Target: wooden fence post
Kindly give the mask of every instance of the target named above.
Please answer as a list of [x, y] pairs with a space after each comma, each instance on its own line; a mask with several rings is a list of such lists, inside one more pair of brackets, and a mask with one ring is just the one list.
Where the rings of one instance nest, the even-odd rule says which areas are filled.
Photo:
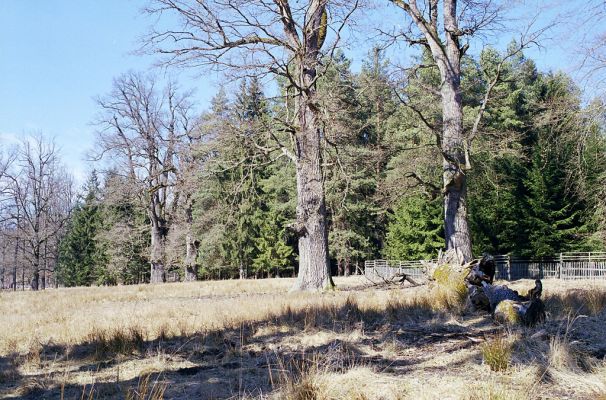
[[558, 272], [558, 279], [562, 279], [562, 275], [563, 261], [563, 254], [561, 253], [559, 253], [559, 257]]
[[509, 254], [507, 254], [507, 259], [506, 263], [507, 267], [507, 273], [508, 281], [511, 281], [511, 258]]

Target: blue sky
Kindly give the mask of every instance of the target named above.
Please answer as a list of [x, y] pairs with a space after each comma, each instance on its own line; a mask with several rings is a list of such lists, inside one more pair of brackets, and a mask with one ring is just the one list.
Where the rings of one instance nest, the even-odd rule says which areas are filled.
[[[154, 59], [150, 56], [133, 55], [139, 37], [146, 32], [152, 21], [140, 12], [146, 1], [139, 0], [0, 0], [0, 145], [12, 142], [30, 133], [41, 133], [56, 140], [66, 164], [80, 181], [85, 177], [90, 167], [84, 160], [86, 153], [94, 144], [94, 127], [90, 125], [97, 110], [93, 98], [109, 91], [114, 77], [129, 70], [152, 70]], [[207, 106], [209, 100], [217, 89], [217, 75], [194, 76], [195, 71], [182, 72], [180, 78], [182, 86], [196, 89], [196, 99], [201, 109]], [[533, 51], [528, 54], [536, 59], [541, 69], [569, 69], [570, 65], [562, 58], [562, 49], [550, 44], [549, 50]], [[505, 35], [497, 40], [509, 41], [512, 35]]]
[[[146, 71], [153, 67], [154, 58], [130, 54], [137, 48], [138, 40], [152, 22], [139, 11], [145, 3], [140, 0], [0, 0], [0, 144], [15, 141], [30, 133], [39, 133], [55, 138], [65, 162], [79, 179], [85, 176], [89, 167], [83, 160], [86, 152], [94, 143], [94, 127], [89, 124], [97, 111], [94, 98], [110, 91], [113, 77], [132, 69]], [[190, 75], [185, 75], [180, 79], [189, 87], [196, 87], [197, 99], [203, 106], [217, 89], [214, 80], [195, 78]]]

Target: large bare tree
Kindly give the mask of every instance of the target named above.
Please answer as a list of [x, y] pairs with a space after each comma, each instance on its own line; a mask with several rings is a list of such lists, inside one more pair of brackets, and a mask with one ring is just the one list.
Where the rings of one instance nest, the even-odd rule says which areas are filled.
[[178, 149], [180, 144], [189, 133], [191, 104], [188, 95], [179, 93], [175, 85], [169, 82], [163, 90], [157, 87], [157, 83], [153, 78], [130, 72], [116, 79], [111, 94], [97, 100], [101, 111], [98, 122], [97, 158], [110, 157], [115, 171], [119, 171], [129, 183], [133, 191], [145, 208], [150, 222], [151, 244], [149, 257], [150, 265], [150, 283], [164, 282], [166, 278], [166, 241], [175, 210], [179, 203], [179, 192], [174, 189], [179, 178], [180, 164]]
[[[424, 110], [416, 108], [404, 99], [400, 98], [405, 105], [411, 106], [426, 126], [435, 134], [436, 142], [442, 157], [442, 188], [444, 215], [444, 228], [447, 250], [455, 250], [461, 262], [469, 261], [472, 257], [471, 238], [468, 224], [467, 201], [467, 173], [471, 168], [470, 148], [473, 141], [480, 131], [480, 124], [494, 88], [501, 81], [504, 66], [509, 59], [531, 45], [536, 45], [539, 37], [549, 26], [532, 31], [534, 21], [528, 25], [515, 46], [511, 46], [492, 72], [486, 74], [486, 91], [480, 106], [473, 117], [473, 123], [467, 128], [464, 124], [463, 106], [461, 88], [461, 62], [470, 45], [471, 40], [499, 24], [504, 11], [502, 2], [491, 0], [472, 1], [460, 0], [388, 0], [404, 12], [408, 22], [404, 29], [389, 34], [392, 39], [400, 39], [411, 45], [419, 46], [430, 55], [433, 65], [420, 65], [413, 69], [414, 73], [422, 69], [436, 67], [439, 72], [440, 81], [437, 90], [426, 88], [430, 93], [435, 94], [441, 103], [441, 119], [435, 123], [424, 116]], [[422, 180], [419, 176], [413, 173], [413, 179]]]
[[293, 290], [315, 290], [334, 287], [330, 276], [326, 210], [322, 164], [322, 131], [316, 94], [316, 83], [324, 68], [320, 60], [334, 51], [340, 42], [342, 32], [359, 4], [357, 0], [338, 1], [318, 0], [296, 1], [280, 0], [155, 0], [147, 11], [156, 15], [171, 13], [179, 18], [180, 26], [160, 29], [151, 33], [146, 42], [152, 49], [167, 56], [167, 64], [222, 70], [238, 76], [280, 76], [286, 80], [289, 93], [294, 97], [295, 105], [289, 119], [280, 122], [291, 135], [291, 143], [286, 144], [276, 140], [276, 146], [295, 163], [297, 184], [297, 221], [292, 227], [298, 236], [299, 258], [299, 274]]

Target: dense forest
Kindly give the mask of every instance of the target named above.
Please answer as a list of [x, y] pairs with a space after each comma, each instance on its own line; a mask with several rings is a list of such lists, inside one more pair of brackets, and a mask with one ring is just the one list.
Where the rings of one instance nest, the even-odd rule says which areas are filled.
[[[472, 254], [510, 254], [529, 258], [546, 257], [569, 251], [600, 251], [604, 249], [604, 190], [606, 143], [603, 102], [587, 100], [572, 78], [561, 72], [542, 71], [523, 53], [531, 41], [515, 40], [503, 51], [487, 46], [476, 54], [460, 53], [457, 93], [461, 108], [460, 128], [466, 139], [449, 150], [443, 145], [448, 136], [444, 105], [444, 72], [433, 47], [424, 46], [405, 68], [394, 62], [383, 47], [372, 48], [356, 70], [346, 52], [335, 46], [330, 51], [309, 53], [316, 57], [314, 78], [296, 73], [245, 73], [235, 77], [218, 90], [207, 110], [199, 114], [188, 90], [153, 73], [129, 72], [115, 79], [112, 88], [97, 98], [96, 143], [91, 152], [91, 175], [80, 189], [63, 166], [53, 141], [41, 135], [25, 137], [20, 145], [3, 148], [0, 253], [1, 288], [128, 284], [180, 280], [281, 277], [299, 274], [302, 246], [316, 246], [300, 239], [314, 236], [301, 227], [302, 197], [317, 194], [312, 182], [321, 181], [319, 209], [325, 211], [317, 226], [326, 225], [328, 259], [332, 275], [360, 273], [364, 260], [382, 258], [401, 260], [430, 259], [449, 246], [449, 208], [450, 184], [464, 177], [459, 204], [464, 203]], [[319, 11], [316, 31], [309, 37], [321, 49], [326, 35], [326, 12]], [[306, 166], [299, 150], [318, 147], [318, 163]], [[300, 121], [313, 122], [317, 143], [299, 134], [307, 129]], [[458, 165], [451, 181], [446, 180], [447, 165]], [[303, 65], [289, 64], [285, 70], [309, 70]]]

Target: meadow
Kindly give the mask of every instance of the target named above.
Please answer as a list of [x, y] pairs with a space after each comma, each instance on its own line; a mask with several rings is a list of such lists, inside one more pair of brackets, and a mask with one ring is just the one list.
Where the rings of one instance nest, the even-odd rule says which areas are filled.
[[[549, 398], [606, 399], [606, 282], [545, 280], [544, 298], [549, 314], [545, 323], [530, 329], [497, 325], [488, 314], [467, 313], [429, 286], [376, 286], [361, 277], [336, 278], [337, 290], [324, 293], [289, 293], [292, 279], [238, 280], [109, 287], [57, 289], [35, 292], [0, 292], [0, 398], [43, 399], [241, 399], [544, 399]], [[523, 292], [534, 285], [532, 281], [520, 280], [509, 285]]]

